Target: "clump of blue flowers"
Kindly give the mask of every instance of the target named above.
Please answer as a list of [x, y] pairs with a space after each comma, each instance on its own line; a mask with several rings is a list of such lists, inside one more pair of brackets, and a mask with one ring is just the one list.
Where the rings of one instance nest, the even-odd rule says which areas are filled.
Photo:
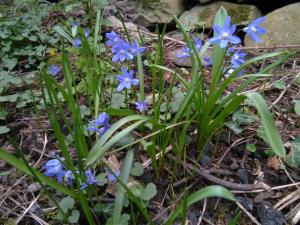
[[103, 112], [98, 117], [88, 128], [85, 128], [88, 130], [97, 132], [100, 135], [98, 136], [102, 136], [110, 127], [111, 126], [109, 122], [110, 117], [109, 116], [107, 113]]
[[[181, 60], [188, 58], [190, 58], [193, 53], [193, 50], [186, 46], [188, 45], [186, 44], [182, 47], [181, 51], [175, 56]], [[201, 52], [200, 51], [203, 46], [203, 43], [198, 37], [194, 37], [193, 39], [195, 47], [197, 52]], [[203, 58], [202, 56], [202, 62], [203, 66], [208, 66], [212, 64], [212, 62], [210, 58], [204, 56]]]
[[147, 109], [147, 101], [145, 100], [143, 101], [139, 101], [135, 103], [136, 107], [136, 109], [140, 112], [145, 112]]
[[48, 73], [53, 76], [54, 76], [58, 75], [61, 70], [61, 69], [58, 65], [54, 64], [52, 66], [51, 64], [48, 68]]
[[135, 40], [131, 45], [128, 40], [123, 40], [119, 35], [112, 31], [113, 32], [107, 33], [106, 34], [106, 38], [108, 39], [106, 43], [108, 47], [109, 46], [112, 47], [112, 51], [113, 55], [112, 60], [114, 62], [123, 62], [126, 60], [132, 60], [136, 55], [145, 51], [145, 47], [139, 47], [137, 40]]
[[64, 171], [63, 165], [60, 160], [56, 159], [51, 159], [53, 160], [49, 160], [43, 167], [43, 168], [45, 171], [44, 175], [51, 177], [56, 177], [57, 181], [61, 183], [63, 182], [63, 178], [65, 174], [65, 169]]

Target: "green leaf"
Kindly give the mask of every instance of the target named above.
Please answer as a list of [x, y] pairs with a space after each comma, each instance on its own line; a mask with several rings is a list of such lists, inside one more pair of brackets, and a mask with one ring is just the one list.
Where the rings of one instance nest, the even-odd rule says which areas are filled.
[[249, 124], [253, 123], [257, 121], [257, 117], [253, 114], [249, 112], [247, 112], [243, 110], [238, 110], [237, 112], [233, 114], [233, 121], [237, 121], [240, 124]]
[[111, 104], [111, 108], [118, 109], [123, 108], [121, 107], [125, 107], [125, 95], [120, 93], [114, 93], [113, 95], [112, 93]]
[[6, 56], [7, 57], [3, 57], [2, 60], [3, 63], [5, 67], [7, 67], [10, 71], [17, 65], [18, 61], [16, 58], [10, 58]]
[[128, 225], [128, 223], [130, 219], [130, 215], [129, 215], [125, 213], [121, 215], [120, 221], [120, 225]]
[[274, 152], [279, 156], [283, 158], [285, 158], [286, 154], [285, 148], [282, 142], [281, 138], [277, 129], [274, 121], [266, 103], [263, 98], [259, 93], [254, 92], [250, 92], [250, 93], [245, 94], [251, 101], [254, 104], [258, 111], [260, 115], [262, 121], [262, 125], [264, 129], [268, 143]]
[[143, 174], [144, 170], [144, 169], [143, 165], [139, 162], [134, 162], [132, 167], [130, 173], [132, 176], [137, 176], [135, 177], [140, 176]]
[[275, 82], [274, 82], [273, 86], [278, 89], [285, 89], [286, 88], [286, 84], [283, 80], [279, 80]]
[[0, 97], [0, 102], [11, 102], [13, 103], [17, 101], [17, 100], [20, 96], [20, 94], [11, 94], [13, 95], [1, 96]]
[[8, 114], [9, 113], [5, 110], [0, 108], [0, 120], [5, 120]]
[[11, 130], [6, 126], [0, 126], [0, 134], [4, 134], [9, 132]]
[[71, 214], [68, 218], [68, 222], [71, 223], [77, 223], [79, 219], [80, 215], [80, 212], [77, 210], [72, 210]]
[[291, 151], [290, 151], [285, 160], [289, 166], [294, 167], [296, 167], [295, 168], [300, 166], [300, 137], [297, 137], [292, 143]]
[[247, 142], [246, 146], [246, 150], [247, 150], [251, 152], [255, 152], [256, 151], [256, 147], [255, 144], [248, 144]]
[[[221, 197], [232, 201], [236, 201], [232, 193], [225, 188], [221, 186], [212, 185], [201, 189], [193, 193], [187, 198], [186, 207], [188, 208], [195, 203], [209, 197]], [[180, 205], [176, 207], [176, 208], [170, 216], [165, 225], [172, 225], [174, 221], [177, 217], [182, 211], [184, 205], [182, 202]]]
[[[134, 115], [132, 116], [128, 116], [123, 118], [111, 126], [101, 137], [96, 143], [90, 151], [87, 158], [86, 163], [88, 166], [92, 164], [102, 157], [102, 156], [108, 149], [119, 141], [127, 135], [129, 135], [131, 131], [138, 127], [139, 126], [143, 123], [148, 120], [148, 118], [144, 116], [138, 115]], [[134, 121], [134, 120], [138, 120], [138, 121], [132, 124], [113, 136], [114, 137], [110, 138], [115, 132], [127, 123]]]
[[147, 185], [143, 194], [142, 197], [143, 200], [148, 201], [152, 199], [157, 193], [156, 185], [152, 183], [151, 183], [147, 184]]
[[[121, 216], [125, 194], [125, 190], [121, 184], [122, 183], [118, 183], [117, 190], [114, 207], [113, 218], [113, 224], [120, 224]], [[127, 185], [131, 167], [132, 167], [132, 164], [134, 155], [132, 150], [130, 150], [126, 155], [122, 168], [120, 176], [120, 182], [121, 182], [125, 185]]]
[[300, 100], [296, 100], [298, 101], [295, 101], [294, 110], [297, 115], [300, 116]]
[[75, 201], [73, 198], [69, 197], [66, 197], [62, 199], [59, 203], [59, 205], [64, 212], [65, 213], [70, 209], [72, 209], [74, 207]]

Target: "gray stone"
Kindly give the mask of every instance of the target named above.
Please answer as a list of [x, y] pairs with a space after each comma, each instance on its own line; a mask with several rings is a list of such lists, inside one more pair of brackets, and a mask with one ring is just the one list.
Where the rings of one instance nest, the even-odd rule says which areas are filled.
[[140, 1], [134, 0], [124, 0], [126, 1], [117, 2], [116, 4], [122, 11], [125, 16], [126, 17], [135, 23], [147, 27], [152, 27], [158, 24], [170, 23], [173, 19], [173, 15], [179, 16], [184, 10], [184, 0], [165, 0], [155, 1], [143, 6]]
[[[300, 3], [296, 3], [281, 8], [274, 11], [266, 15], [266, 20], [261, 24], [267, 31], [261, 38], [263, 42], [262, 44], [255, 43], [246, 35], [245, 42], [245, 46], [268, 46], [291, 45], [300, 45], [300, 19], [299, 15], [300, 9]], [[300, 48], [297, 48], [298, 51]]]
[[[180, 53], [182, 52], [182, 48], [178, 48], [172, 51], [168, 52], [167, 57], [170, 60], [176, 65], [180, 67], [192, 67], [192, 62], [190, 58], [187, 58], [181, 59], [177, 57], [178, 53]], [[209, 58], [213, 57], [212, 56], [212, 51], [209, 49], [207, 49], [204, 55], [204, 57]]]
[[226, 9], [228, 13], [231, 18], [232, 23], [238, 25], [247, 25], [251, 21], [261, 16], [262, 15], [256, 6], [250, 5], [245, 5], [226, 2], [221, 1], [219, 2], [214, 2], [207, 5], [198, 5], [194, 6], [191, 10], [185, 12], [180, 16], [179, 20], [183, 26], [189, 26], [194, 29], [205, 27], [203, 28], [211, 28], [213, 24], [215, 16], [217, 12], [222, 6]]

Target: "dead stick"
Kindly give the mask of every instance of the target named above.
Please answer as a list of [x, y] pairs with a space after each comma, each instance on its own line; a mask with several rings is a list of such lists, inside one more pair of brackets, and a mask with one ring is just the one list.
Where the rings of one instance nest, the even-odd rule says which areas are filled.
[[[265, 184], [261, 182], [260, 182], [253, 184], [244, 184], [236, 183], [228, 181], [223, 180], [214, 176], [210, 174], [208, 170], [204, 169], [199, 169], [192, 165], [191, 164], [180, 161], [180, 164], [184, 167], [189, 169], [193, 171], [197, 174], [203, 177], [209, 181], [213, 183], [216, 183], [225, 187], [236, 190], [241, 190], [246, 191], [262, 189], [268, 189], [269, 187]], [[168, 158], [175, 160], [175, 157], [168, 155]]]

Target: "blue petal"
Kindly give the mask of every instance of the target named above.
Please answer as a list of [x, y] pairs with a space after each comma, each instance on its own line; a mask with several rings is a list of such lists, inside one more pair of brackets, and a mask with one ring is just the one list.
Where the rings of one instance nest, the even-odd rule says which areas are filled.
[[222, 48], [226, 48], [226, 47], [228, 44], [228, 40], [221, 40], [220, 43], [220, 47]]

